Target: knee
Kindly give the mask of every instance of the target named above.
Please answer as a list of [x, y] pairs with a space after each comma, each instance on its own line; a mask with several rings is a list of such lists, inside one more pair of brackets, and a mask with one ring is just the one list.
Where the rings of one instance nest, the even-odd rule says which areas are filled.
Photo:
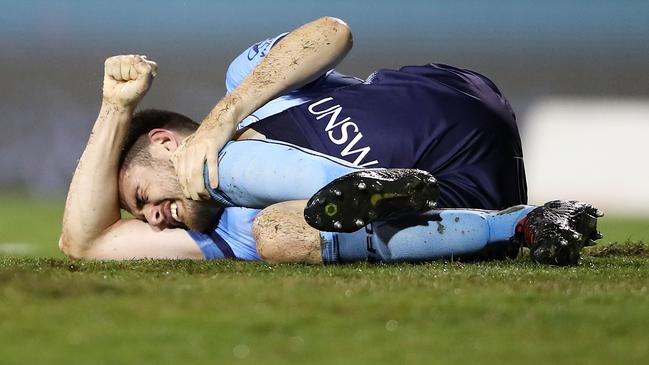
[[320, 237], [319, 232], [307, 225], [303, 218], [303, 206], [292, 202], [286, 202], [273, 205], [265, 209], [258, 215], [253, 223], [253, 236], [256, 242], [257, 254], [265, 261], [271, 263], [322, 263], [320, 248]]
[[265, 209], [257, 216], [253, 223], [253, 236], [255, 240], [257, 253], [264, 261], [271, 263], [277, 263], [279, 258], [279, 252], [277, 242], [277, 235], [279, 231], [279, 223], [276, 218], [276, 215], [271, 212], [269, 212]]

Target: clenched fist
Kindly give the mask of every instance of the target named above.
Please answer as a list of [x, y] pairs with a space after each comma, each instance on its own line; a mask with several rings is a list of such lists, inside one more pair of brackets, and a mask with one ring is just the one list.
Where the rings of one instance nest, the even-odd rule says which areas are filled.
[[103, 91], [103, 100], [119, 107], [134, 108], [146, 93], [150, 87], [157, 70], [157, 63], [147, 60], [146, 56], [134, 55], [121, 55], [108, 58], [105, 62], [105, 67]]

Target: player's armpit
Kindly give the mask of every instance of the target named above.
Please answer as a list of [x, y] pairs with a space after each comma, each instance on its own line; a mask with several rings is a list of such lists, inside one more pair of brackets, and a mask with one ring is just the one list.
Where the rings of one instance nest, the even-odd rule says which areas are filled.
[[204, 259], [203, 253], [186, 231], [182, 229], [166, 229], [162, 231], [154, 231], [147, 223], [133, 219], [122, 219], [113, 225], [92, 244], [90, 249], [84, 253], [81, 259], [94, 260], [120, 260], [143, 259]]

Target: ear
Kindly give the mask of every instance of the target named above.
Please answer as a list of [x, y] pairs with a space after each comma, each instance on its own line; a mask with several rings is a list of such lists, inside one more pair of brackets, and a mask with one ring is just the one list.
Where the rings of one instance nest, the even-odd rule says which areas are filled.
[[180, 137], [173, 132], [169, 130], [161, 128], [157, 128], [150, 131], [149, 130], [148, 137], [152, 145], [155, 146], [161, 147], [169, 152], [174, 152], [178, 147], [180, 143]]

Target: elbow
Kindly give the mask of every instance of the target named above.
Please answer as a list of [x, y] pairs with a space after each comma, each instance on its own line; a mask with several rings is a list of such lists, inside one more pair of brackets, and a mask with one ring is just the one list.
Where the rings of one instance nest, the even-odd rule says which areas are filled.
[[352, 33], [349, 27], [346, 22], [339, 18], [331, 16], [324, 16], [315, 21], [325, 25], [335, 27], [336, 31], [343, 31]]
[[59, 239], [58, 245], [59, 249], [65, 256], [70, 257], [71, 255], [70, 241], [62, 234]]
[[255, 240], [257, 253], [262, 260], [268, 263], [279, 263], [280, 261], [277, 256], [281, 253], [277, 251], [277, 246], [273, 238], [275, 237], [269, 237], [268, 233], [269, 231], [264, 228], [266, 218], [263, 212], [259, 214], [262, 215], [261, 219], [257, 218], [253, 224], [253, 237]]
[[336, 30], [343, 30], [351, 32], [347, 23], [343, 20], [334, 16], [323, 16], [323, 17], [317, 20], [316, 21], [325, 25], [332, 26], [336, 28]]
[[267, 263], [273, 264], [293, 262], [286, 258], [286, 253], [284, 245], [282, 243], [286, 244], [286, 236], [282, 235], [282, 231], [278, 218], [280, 218], [275, 210], [271, 209], [265, 209], [254, 219], [252, 230], [254, 240], [255, 238], [257, 252], [260, 258]]
[[258, 254], [261, 259], [268, 263], [293, 263], [322, 264], [320, 233], [305, 222], [303, 217], [304, 201], [292, 201], [273, 205], [264, 209], [254, 220], [252, 228]]
[[317, 21], [327, 32], [333, 39], [335, 43], [341, 46], [345, 53], [351, 49], [353, 45], [353, 35], [351, 29], [347, 23], [342, 20], [342, 19], [330, 16], [325, 16], [317, 20]]
[[78, 249], [78, 245], [75, 244], [73, 240], [71, 240], [66, 234], [61, 234], [58, 244], [60, 251], [67, 257], [71, 259], [86, 259], [84, 252], [82, 250]]
[[270, 264], [274, 264], [281, 263], [281, 261], [277, 259], [277, 253], [273, 244], [263, 240], [258, 242], [257, 243], [257, 252], [260, 258], [265, 262]]

